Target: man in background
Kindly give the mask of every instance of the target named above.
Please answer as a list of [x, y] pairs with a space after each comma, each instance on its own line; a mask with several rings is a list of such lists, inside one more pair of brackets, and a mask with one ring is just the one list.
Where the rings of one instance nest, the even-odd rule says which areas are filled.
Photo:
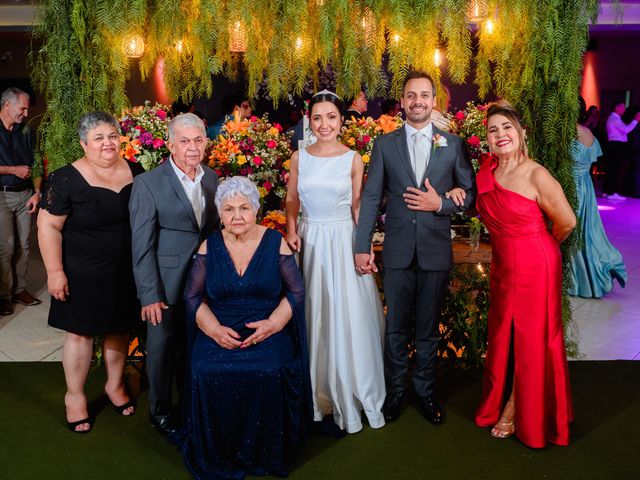
[[28, 115], [30, 101], [28, 93], [16, 88], [9, 88], [0, 95], [0, 315], [9, 315], [13, 313], [13, 302], [29, 306], [40, 304], [40, 300], [32, 296], [26, 289], [27, 263], [29, 251], [29, 237], [32, 216], [37, 210], [40, 198], [41, 180], [39, 176], [33, 177], [32, 170], [34, 162], [33, 149], [33, 139], [30, 129], [23, 121]]

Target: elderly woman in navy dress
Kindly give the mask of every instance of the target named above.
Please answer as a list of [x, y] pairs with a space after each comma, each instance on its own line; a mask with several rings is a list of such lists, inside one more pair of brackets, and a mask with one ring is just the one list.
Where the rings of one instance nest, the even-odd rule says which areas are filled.
[[306, 428], [311, 419], [311, 406], [304, 318], [304, 285], [292, 253], [280, 233], [256, 224], [256, 217], [260, 206], [258, 189], [247, 178], [233, 177], [218, 186], [215, 201], [224, 229], [213, 233], [201, 246], [194, 260], [185, 293], [188, 339], [188, 364], [185, 436], [181, 444], [185, 462], [196, 478], [242, 479], [247, 475], [286, 475], [304, 438]]

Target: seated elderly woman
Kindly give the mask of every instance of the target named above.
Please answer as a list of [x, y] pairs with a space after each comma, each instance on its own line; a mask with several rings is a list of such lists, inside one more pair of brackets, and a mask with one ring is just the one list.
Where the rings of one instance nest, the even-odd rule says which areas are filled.
[[67, 387], [65, 398], [66, 415], [69, 428], [76, 433], [87, 433], [93, 424], [88, 410], [84, 387], [92, 357], [94, 336], [102, 335], [107, 378], [105, 393], [122, 416], [132, 415], [135, 410], [124, 384], [123, 377], [128, 348], [129, 333], [139, 321], [139, 304], [136, 297], [132, 266], [128, 202], [131, 192], [133, 177], [144, 171], [140, 165], [128, 162], [120, 157], [120, 135], [118, 122], [110, 115], [101, 111], [82, 115], [78, 127], [80, 143], [85, 153], [83, 157], [49, 175], [38, 218], [38, 239], [47, 274], [48, 289], [52, 296], [48, 324], [67, 331], [62, 354], [62, 361]]
[[256, 224], [256, 216], [260, 205], [257, 187], [244, 177], [233, 177], [218, 186], [215, 201], [224, 229], [213, 233], [201, 246], [195, 257], [185, 292], [188, 330], [188, 361], [185, 433], [181, 446], [186, 464], [196, 478], [242, 479], [247, 475], [286, 475], [303, 439], [307, 422], [312, 418], [304, 317], [304, 292], [303, 281], [292, 254], [279, 233]]

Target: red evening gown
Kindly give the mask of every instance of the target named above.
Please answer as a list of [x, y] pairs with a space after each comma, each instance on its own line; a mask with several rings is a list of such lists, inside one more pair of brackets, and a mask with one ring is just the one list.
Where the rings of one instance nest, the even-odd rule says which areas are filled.
[[486, 162], [477, 174], [478, 197], [477, 208], [490, 233], [492, 248], [492, 259], [490, 277], [490, 304], [488, 324], [488, 346], [484, 376], [482, 398], [475, 420], [478, 425], [484, 427], [493, 426], [500, 418], [505, 398], [510, 395], [505, 390], [511, 345], [513, 349], [513, 367], [515, 387], [515, 435], [529, 447], [542, 448], [549, 442], [561, 445], [569, 445], [569, 424], [573, 419], [573, 413], [563, 332], [561, 309], [562, 262], [559, 246], [547, 229], [547, 220], [537, 202], [502, 187], [492, 176], [498, 163]]

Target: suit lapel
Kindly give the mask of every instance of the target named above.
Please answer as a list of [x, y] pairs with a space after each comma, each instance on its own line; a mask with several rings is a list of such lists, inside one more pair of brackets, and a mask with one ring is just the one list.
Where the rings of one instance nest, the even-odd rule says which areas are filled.
[[[429, 177], [441, 154], [443, 149], [447, 147], [436, 147], [435, 143], [432, 138], [432, 143], [430, 155], [429, 162], [421, 182], [423, 186], [425, 178]], [[439, 134], [440, 136], [444, 137], [444, 132], [433, 125], [433, 137]]]
[[211, 220], [215, 218], [216, 209], [215, 208], [214, 200], [216, 188], [215, 175], [210, 174], [206, 169], [201, 181], [202, 192], [205, 198], [205, 203], [202, 222], [202, 228], [208, 225]]
[[395, 131], [396, 136], [395, 141], [398, 152], [398, 156], [400, 160], [400, 163], [405, 170], [411, 180], [412, 184], [416, 187], [415, 178], [415, 174], [413, 168], [411, 164], [411, 158], [409, 153], [408, 148], [406, 133], [406, 129], [403, 125], [403, 127]]
[[178, 198], [188, 213], [196, 229], [199, 230], [199, 229], [192, 206], [171, 164], [169, 159], [163, 163], [162, 168], [164, 168], [164, 175], [166, 175], [169, 182], [176, 194]]

